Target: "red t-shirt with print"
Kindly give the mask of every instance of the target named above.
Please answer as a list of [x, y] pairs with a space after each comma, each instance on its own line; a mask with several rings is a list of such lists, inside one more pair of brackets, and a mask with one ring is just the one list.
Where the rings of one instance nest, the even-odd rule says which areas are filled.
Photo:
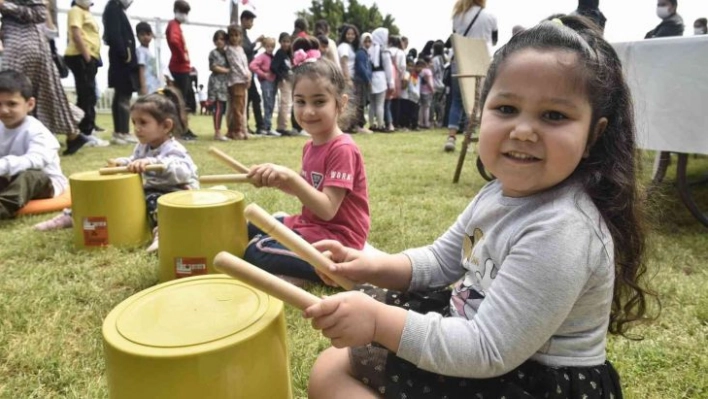
[[306, 241], [312, 243], [325, 239], [334, 239], [346, 246], [362, 250], [367, 239], [370, 227], [370, 219], [367, 182], [363, 158], [359, 149], [351, 137], [345, 133], [322, 145], [313, 145], [311, 139], [304, 147], [303, 152], [301, 176], [311, 185], [321, 192], [326, 187], [336, 187], [348, 190], [335, 217], [329, 221], [322, 220], [306, 207], [302, 207], [302, 214], [286, 217], [284, 222], [287, 227], [300, 233]]

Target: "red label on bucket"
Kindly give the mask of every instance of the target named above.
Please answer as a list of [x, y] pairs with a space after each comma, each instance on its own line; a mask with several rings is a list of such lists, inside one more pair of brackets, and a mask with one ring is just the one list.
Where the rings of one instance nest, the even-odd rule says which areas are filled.
[[85, 217], [83, 220], [82, 226], [84, 238], [84, 246], [105, 246], [109, 244], [108, 238], [107, 217]]
[[207, 274], [207, 262], [206, 258], [175, 258], [175, 274], [177, 278], [187, 277]]

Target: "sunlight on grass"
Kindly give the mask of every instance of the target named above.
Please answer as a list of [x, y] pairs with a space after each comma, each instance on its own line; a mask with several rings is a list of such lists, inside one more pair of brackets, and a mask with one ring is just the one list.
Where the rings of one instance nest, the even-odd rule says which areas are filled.
[[[74, 250], [70, 230], [48, 233], [34, 232], [30, 226], [53, 215], [24, 217], [0, 224], [0, 337], [0, 398], [107, 398], [101, 331], [102, 321], [112, 309], [126, 298], [157, 283], [158, 257], [148, 255], [140, 248], [129, 250], [108, 249], [92, 252]], [[633, 330], [646, 338], [641, 342], [612, 337], [609, 341], [609, 357], [619, 371], [627, 398], [708, 398], [708, 289], [708, 230], [696, 222], [681, 203], [673, 188], [675, 170], [670, 168], [665, 186], [654, 197], [658, 206], [652, 210], [654, 228], [649, 249], [649, 266], [654, 288], [662, 294], [663, 309], [659, 321]], [[369, 184], [372, 219], [370, 242], [384, 251], [396, 251], [429, 243], [446, 230], [484, 183], [474, 167], [475, 154], [469, 153], [459, 185], [451, 183], [458, 154], [446, 154], [441, 150], [446, 135], [441, 131], [354, 136], [364, 155]], [[193, 129], [200, 134], [200, 140], [187, 145], [202, 175], [231, 172], [207, 153], [208, 146], [215, 145], [246, 164], [272, 161], [299, 170], [303, 138], [258, 138], [243, 142], [214, 143], [208, 117], [192, 118]], [[304, 398], [310, 369], [316, 357], [328, 344], [294, 308], [286, 307], [286, 314], [294, 391], [296, 397]], [[98, 169], [109, 158], [128, 155], [133, 147], [112, 146], [105, 148], [88, 148], [71, 157], [61, 158], [65, 174]], [[254, 188], [247, 185], [233, 185], [232, 189], [243, 191], [248, 202], [255, 202], [269, 211], [299, 212], [299, 201], [275, 190]], [[691, 170], [698, 174], [708, 171], [708, 158], [690, 159]], [[109, 128], [110, 116], [100, 115], [98, 124]], [[316, 296], [332, 292], [324, 288], [312, 288]], [[647, 158], [646, 167], [650, 170], [651, 160]]]

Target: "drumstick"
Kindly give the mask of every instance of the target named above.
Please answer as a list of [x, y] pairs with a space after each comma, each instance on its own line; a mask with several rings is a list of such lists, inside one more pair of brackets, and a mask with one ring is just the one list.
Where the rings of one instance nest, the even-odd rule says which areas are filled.
[[301, 310], [305, 310], [312, 305], [321, 302], [319, 298], [312, 294], [269, 273], [227, 252], [223, 251], [216, 255], [214, 259], [214, 267], [218, 270], [251, 286], [285, 302]]
[[199, 177], [200, 183], [212, 184], [229, 183], [249, 183], [250, 181], [246, 174], [226, 174], [222, 175], [213, 175], [203, 176]]
[[[110, 175], [124, 173], [131, 173], [125, 165], [120, 167], [107, 167], [99, 169], [99, 175]], [[161, 164], [154, 164], [152, 165], [147, 165], [145, 168], [146, 171], [158, 171], [162, 172], [166, 169], [165, 165]]]
[[250, 169], [236, 160], [217, 148], [213, 147], [208, 148], [208, 153], [209, 153], [217, 158], [221, 161], [235, 170], [242, 173], [246, 173], [250, 172]]
[[297, 234], [288, 228], [256, 204], [252, 203], [247, 206], [244, 210], [245, 217], [264, 232], [274, 238], [286, 247], [295, 253], [325, 275], [342, 287], [349, 290], [354, 286], [353, 282], [346, 278], [341, 276], [331, 275], [329, 269], [332, 261]]

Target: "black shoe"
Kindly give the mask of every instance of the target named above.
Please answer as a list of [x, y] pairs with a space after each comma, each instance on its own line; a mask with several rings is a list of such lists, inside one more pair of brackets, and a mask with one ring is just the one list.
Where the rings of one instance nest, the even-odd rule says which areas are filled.
[[94, 126], [94, 130], [97, 132], [104, 132], [105, 130], [105, 129], [99, 126]]
[[63, 153], [63, 155], [72, 155], [84, 146], [89, 141], [87, 137], [80, 133], [77, 137], [72, 140], [67, 139], [66, 144], [67, 148]]
[[191, 129], [189, 130], [183, 134], [183, 139], [186, 140], [197, 140], [198, 138], [198, 136], [191, 131]]

